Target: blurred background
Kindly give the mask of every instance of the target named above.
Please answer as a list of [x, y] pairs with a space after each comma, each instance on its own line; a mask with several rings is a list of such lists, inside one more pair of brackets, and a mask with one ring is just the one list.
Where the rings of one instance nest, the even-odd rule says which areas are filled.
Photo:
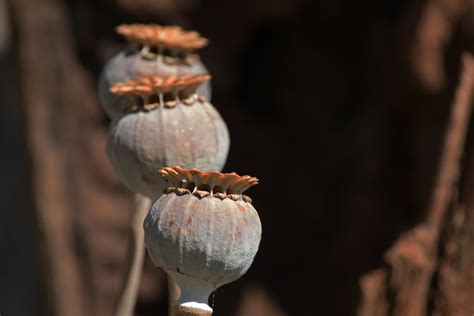
[[[0, 143], [1, 149], [0, 214], [0, 315], [56, 315], [53, 306], [59, 302], [69, 308], [68, 316], [111, 315], [117, 295], [126, 248], [126, 226], [133, 195], [121, 185], [105, 155], [105, 140], [109, 121], [98, 102], [96, 85], [103, 64], [126, 43], [113, 29], [121, 23], [157, 23], [197, 30], [211, 41], [199, 54], [212, 75], [213, 103], [228, 124], [232, 143], [225, 170], [260, 177], [260, 184], [249, 191], [263, 223], [263, 240], [253, 266], [242, 279], [218, 290], [211, 299], [217, 316], [360, 315], [441, 315], [472, 316], [474, 312], [474, 198], [474, 130], [470, 127], [462, 152], [460, 183], [455, 188], [432, 259], [413, 270], [404, 270], [409, 279], [429, 267], [430, 273], [418, 292], [423, 309], [403, 314], [398, 307], [410, 300], [410, 295], [400, 296], [385, 255], [398, 239], [424, 221], [432, 193], [447, 125], [462, 67], [461, 55], [474, 50], [474, 0], [323, 0], [315, 1], [293, 0], [225, 1], [215, 0], [0, 0]], [[167, 315], [166, 279], [146, 258], [136, 315]]]

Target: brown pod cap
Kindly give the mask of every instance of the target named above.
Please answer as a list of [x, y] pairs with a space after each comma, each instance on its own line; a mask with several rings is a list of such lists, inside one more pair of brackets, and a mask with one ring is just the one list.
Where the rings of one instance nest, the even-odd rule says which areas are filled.
[[171, 75], [166, 77], [156, 76], [144, 76], [137, 79], [124, 82], [118, 82], [112, 85], [110, 92], [121, 95], [132, 95], [136, 96], [149, 95], [157, 93], [163, 93], [182, 90], [193, 89], [195, 90], [200, 84], [212, 78], [210, 75], [189, 75], [179, 76]]
[[202, 96], [197, 97], [194, 95], [198, 86], [212, 77], [208, 75], [187, 75], [179, 76], [171, 75], [166, 77], [156, 76], [143, 76], [137, 79], [124, 82], [116, 82], [110, 89], [110, 93], [131, 97], [131, 104], [123, 104], [123, 110], [127, 112], [135, 112], [140, 110], [140, 106], [137, 106], [136, 101], [138, 97], [142, 100], [138, 103], [143, 103], [143, 110], [150, 111], [155, 109], [161, 104], [157, 100], [152, 98], [153, 95], [157, 96], [169, 93], [171, 97], [167, 100], [163, 100], [163, 105], [168, 108], [176, 107], [178, 96], [181, 103], [187, 105], [191, 105], [195, 103], [196, 99], [200, 102], [205, 102], [205, 98]]
[[208, 40], [202, 37], [198, 32], [192, 31], [186, 31], [177, 26], [163, 26], [155, 24], [125, 24], [117, 27], [116, 31], [128, 40], [134, 42], [150, 46], [161, 46], [173, 49], [196, 50], [208, 45]]
[[219, 198], [222, 196], [232, 198], [233, 195], [241, 197], [243, 192], [255, 185], [258, 184], [259, 179], [247, 175], [241, 176], [235, 173], [221, 173], [217, 171], [202, 172], [194, 168], [192, 169], [184, 169], [178, 166], [172, 167], [164, 167], [160, 172], [170, 184], [172, 188], [168, 188], [167, 192], [172, 192], [174, 188], [176, 192], [184, 192], [182, 189], [188, 190], [190, 194], [202, 191], [210, 193], [210, 194], [199, 193], [194, 195], [201, 197], [205, 197], [211, 195], [219, 194]]

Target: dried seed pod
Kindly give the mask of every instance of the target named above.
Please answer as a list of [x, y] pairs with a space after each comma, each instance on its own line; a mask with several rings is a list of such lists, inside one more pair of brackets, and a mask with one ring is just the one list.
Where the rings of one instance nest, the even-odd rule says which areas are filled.
[[[167, 27], [153, 24], [131, 24], [118, 26], [116, 30], [119, 34], [126, 38], [129, 43], [129, 47], [112, 57], [105, 66], [99, 80], [99, 95], [105, 111], [112, 119], [122, 113], [121, 108], [127, 101], [119, 95], [112, 94], [109, 90], [112, 85], [117, 82], [123, 82], [146, 75], [169, 76], [167, 75], [208, 74], [207, 70], [195, 52], [208, 44], [208, 40], [202, 37], [196, 32], [184, 30], [176, 26]], [[210, 82], [208, 81], [199, 88], [198, 92], [210, 100], [211, 94]]]
[[[234, 173], [223, 174], [216, 171], [202, 172], [196, 169], [185, 170], [179, 167], [162, 168], [162, 173], [170, 183], [170, 188], [153, 205], [144, 222], [145, 243], [153, 263], [168, 273], [180, 287], [182, 293], [177, 303], [178, 307], [195, 306], [206, 312], [209, 295], [219, 287], [240, 278], [250, 267], [258, 249], [261, 237], [261, 224], [258, 214], [250, 202], [242, 193], [250, 187], [258, 183], [256, 178], [248, 176], [240, 176]], [[196, 194], [200, 191], [206, 191], [207, 195]], [[224, 199], [215, 194], [225, 195]], [[236, 200], [229, 196], [237, 196]]]
[[149, 197], [154, 200], [160, 196], [166, 186], [165, 181], [158, 172], [162, 167], [173, 165], [179, 165], [189, 168], [195, 167], [204, 170], [221, 170], [226, 160], [230, 142], [227, 128], [225, 123], [215, 108], [196, 94], [196, 87], [210, 77], [206, 75], [189, 75], [180, 77], [172, 76], [164, 78], [156, 76], [146, 77], [122, 83], [117, 83], [110, 89], [114, 93], [122, 95], [129, 101], [123, 109], [129, 114], [120, 116], [113, 121], [109, 131], [107, 149], [108, 155], [117, 173], [127, 187], [136, 193], [140, 193]]

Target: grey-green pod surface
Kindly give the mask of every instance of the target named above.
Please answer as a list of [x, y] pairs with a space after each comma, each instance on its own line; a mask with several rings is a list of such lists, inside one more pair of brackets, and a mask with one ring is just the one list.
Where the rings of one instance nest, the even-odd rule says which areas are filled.
[[225, 164], [230, 143], [228, 130], [224, 121], [216, 109], [201, 96], [196, 95], [196, 86], [210, 76], [190, 76], [161, 78], [156, 76], [150, 78], [146, 77], [139, 81], [131, 81], [117, 84], [113, 90], [117, 93], [123, 92], [129, 99], [129, 112], [116, 118], [111, 124], [108, 135], [107, 152], [114, 168], [124, 184], [135, 193], [140, 193], [149, 197], [154, 200], [160, 196], [166, 187], [165, 181], [159, 172], [162, 167], [176, 165], [182, 166], [186, 168], [198, 168], [202, 170], [221, 170]]
[[173, 278], [180, 288], [182, 293], [177, 304], [193, 302], [207, 305], [209, 295], [219, 287], [238, 279], [250, 268], [259, 246], [262, 228], [259, 217], [249, 198], [241, 193], [256, 183], [258, 179], [248, 176], [239, 176], [234, 173], [224, 174], [217, 172], [201, 172], [195, 169], [187, 170], [177, 167], [164, 168], [162, 172], [171, 184], [164, 195], [154, 203], [144, 222], [145, 242], [149, 255], [156, 266], [161, 268]]
[[[104, 110], [111, 119], [120, 115], [127, 100], [120, 95], [113, 94], [109, 90], [113, 84], [139, 78], [146, 75], [150, 76], [155, 75], [165, 77], [171, 75], [188, 75], [209, 74], [196, 52], [197, 49], [204, 47], [208, 43], [207, 39], [201, 37], [199, 33], [190, 31], [185, 31], [178, 27], [166, 27], [158, 25], [131, 24], [117, 26], [117, 32], [126, 38], [129, 43], [128, 47], [114, 55], [106, 64], [100, 76], [98, 85], [99, 97]], [[198, 88], [198, 93], [205, 96], [206, 100], [211, 100], [211, 89], [210, 80], [206, 82]]]

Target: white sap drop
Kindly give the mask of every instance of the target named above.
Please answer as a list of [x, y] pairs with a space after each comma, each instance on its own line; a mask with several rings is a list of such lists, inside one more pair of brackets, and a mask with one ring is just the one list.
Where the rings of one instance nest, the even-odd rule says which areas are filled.
[[213, 313], [213, 309], [208, 306], [207, 304], [194, 302], [187, 302], [179, 305], [182, 307], [183, 307], [195, 309], [202, 311], [209, 312]]

